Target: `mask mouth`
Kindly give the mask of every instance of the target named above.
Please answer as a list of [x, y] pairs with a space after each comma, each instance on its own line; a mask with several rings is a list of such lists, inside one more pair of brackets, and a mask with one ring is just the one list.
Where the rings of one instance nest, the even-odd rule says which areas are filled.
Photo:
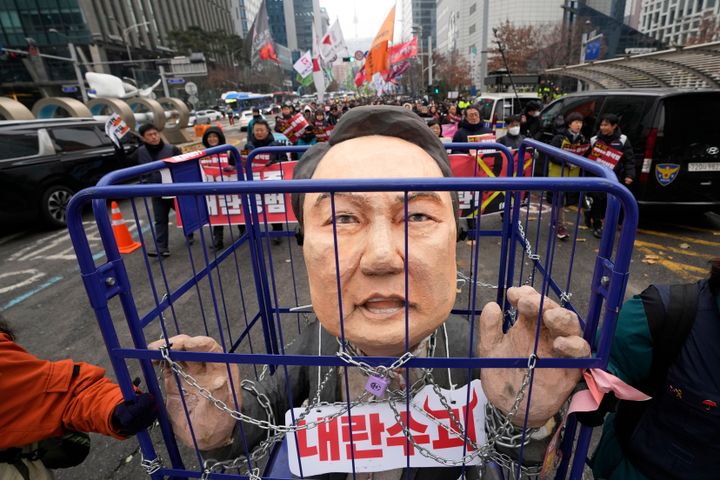
[[361, 309], [372, 316], [390, 316], [405, 310], [406, 302], [403, 297], [395, 295], [386, 296], [382, 295], [373, 295], [358, 305]]

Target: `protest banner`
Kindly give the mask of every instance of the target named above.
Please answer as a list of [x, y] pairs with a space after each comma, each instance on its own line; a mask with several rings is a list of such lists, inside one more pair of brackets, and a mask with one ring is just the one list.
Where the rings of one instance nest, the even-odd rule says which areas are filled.
[[[298, 430], [297, 435], [287, 435], [290, 472], [300, 477], [300, 461], [302, 465], [302, 475], [306, 477], [327, 473], [352, 472], [354, 467], [357, 473], [384, 471], [406, 467], [408, 456], [411, 468], [447, 466], [423, 455], [412, 443], [408, 446], [407, 438], [390, 405], [386, 401], [352, 407], [352, 413], [332, 418], [344, 404], [322, 406], [310, 410], [304, 418], [299, 419], [305, 408], [297, 408], [287, 411], [285, 417], [286, 425], [293, 425], [295, 419], [299, 425], [320, 421], [317, 428]], [[472, 447], [484, 445], [486, 441], [484, 423], [486, 399], [479, 380], [474, 380], [469, 384], [471, 395], [467, 395], [468, 385], [452, 390], [440, 390], [448, 405], [453, 405], [452, 414], [460, 425], [451, 420], [450, 414], [431, 385], [427, 385], [411, 400], [409, 416], [404, 402], [395, 406], [404, 425], [408, 427], [416, 444], [442, 458], [459, 460], [476, 450]], [[478, 465], [481, 459], [476, 456], [469, 464]], [[467, 429], [467, 443], [465, 439], [465, 429]]]
[[596, 142], [593, 146], [588, 158], [595, 161], [609, 169], [613, 170], [623, 155], [623, 153], [603, 143]]
[[287, 137], [292, 144], [295, 144], [309, 124], [305, 116], [301, 113], [297, 113], [292, 117], [291, 117], [290, 121], [286, 127], [281, 133]]

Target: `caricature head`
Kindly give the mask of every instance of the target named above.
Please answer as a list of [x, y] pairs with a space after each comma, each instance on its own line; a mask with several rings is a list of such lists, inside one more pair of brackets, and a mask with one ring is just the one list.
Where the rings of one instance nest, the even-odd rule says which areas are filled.
[[[304, 234], [303, 249], [314, 311], [324, 328], [334, 335], [341, 336], [340, 310], [342, 313], [345, 338], [367, 355], [398, 355], [405, 351], [405, 324], [407, 306], [410, 349], [437, 329], [448, 317], [456, 298], [457, 195], [446, 192], [412, 192], [408, 192], [408, 256], [405, 255], [405, 212], [403, 192], [380, 192], [334, 193], [334, 205], [340, 281], [340, 296], [337, 287], [332, 199], [328, 193], [311, 193], [293, 196], [292, 205]], [[415, 113], [399, 107], [374, 106], [353, 108], [337, 125], [329, 142], [316, 145], [306, 152], [295, 171], [295, 178], [332, 179], [439, 177], [451, 175], [448, 159], [441, 142]], [[408, 296], [405, 292], [405, 268], [408, 272]]]

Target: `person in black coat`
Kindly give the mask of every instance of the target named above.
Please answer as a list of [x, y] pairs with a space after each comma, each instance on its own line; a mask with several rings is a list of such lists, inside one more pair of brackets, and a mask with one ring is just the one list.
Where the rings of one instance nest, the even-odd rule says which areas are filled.
[[[636, 166], [633, 149], [629, 139], [619, 129], [619, 117], [614, 114], [606, 114], [602, 116], [598, 134], [590, 139], [591, 148], [589, 155], [590, 159], [597, 161], [608, 168], [612, 165], [612, 169], [619, 181], [630, 189], [636, 177]], [[595, 237], [602, 238], [602, 224], [606, 207], [606, 197], [604, 193], [596, 192], [588, 196], [591, 201], [589, 218]], [[597, 153], [604, 150], [612, 154], [604, 158], [610, 158], [610, 162], [606, 161]]]
[[[281, 144], [275, 140], [270, 130], [269, 124], [263, 119], [255, 121], [247, 144], [245, 145], [244, 150], [249, 151], [262, 147], [281, 146]], [[261, 162], [266, 160], [265, 166], [274, 164], [288, 159], [286, 153], [277, 152], [266, 154], [259, 154], [254, 158], [254, 162]], [[272, 231], [282, 231], [282, 224], [276, 223], [272, 223]], [[281, 239], [273, 236], [272, 241], [273, 245], [280, 245]]]
[[458, 128], [452, 140], [454, 142], [463, 143], [468, 142], [468, 136], [487, 134], [492, 133], [492, 130], [483, 126], [479, 107], [473, 105], [465, 109], [464, 114], [464, 119], [459, 123]]
[[[137, 164], [143, 164], [176, 156], [181, 154], [180, 148], [170, 144], [165, 144], [157, 128], [152, 124], [144, 124], [138, 130], [144, 144], [136, 150]], [[157, 246], [157, 251], [153, 249], [148, 251], [148, 256], [159, 256], [167, 257], [171, 254], [168, 247], [169, 231], [168, 225], [170, 209], [174, 209], [174, 198], [152, 197], [154, 224]], [[155, 171], [140, 180], [144, 183], [162, 183], [160, 171]], [[192, 233], [187, 236], [187, 243], [192, 244], [194, 240]]]

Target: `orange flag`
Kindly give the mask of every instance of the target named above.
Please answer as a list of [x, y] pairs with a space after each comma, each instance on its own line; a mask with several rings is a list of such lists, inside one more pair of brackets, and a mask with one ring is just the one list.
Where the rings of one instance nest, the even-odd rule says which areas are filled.
[[373, 41], [369, 52], [366, 59], [365, 68], [366, 77], [369, 81], [376, 72], [381, 72], [389, 69], [388, 43], [392, 41], [394, 34], [395, 12], [395, 7], [393, 6]]

